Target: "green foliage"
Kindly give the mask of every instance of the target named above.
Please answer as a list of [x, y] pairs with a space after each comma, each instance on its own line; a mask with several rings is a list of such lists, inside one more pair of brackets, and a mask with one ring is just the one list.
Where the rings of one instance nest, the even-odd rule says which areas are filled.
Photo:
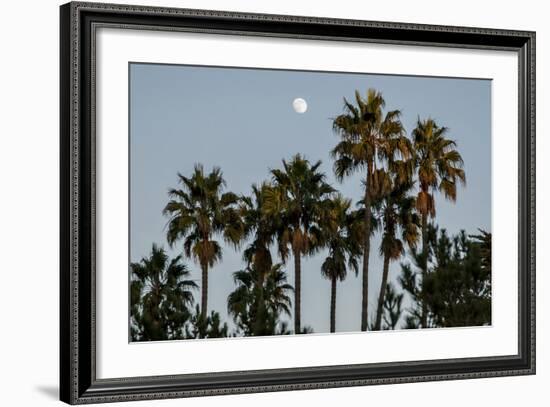
[[170, 200], [162, 212], [169, 217], [167, 236], [168, 243], [173, 246], [178, 240], [183, 240], [183, 249], [186, 256], [195, 260], [201, 266], [202, 276], [201, 310], [205, 319], [207, 314], [208, 282], [208, 269], [223, 258], [220, 244], [212, 238], [216, 235], [222, 235], [226, 242], [236, 245], [240, 242], [244, 233], [244, 225], [238, 211], [239, 197], [231, 192], [222, 193], [225, 185], [221, 170], [216, 167], [207, 176], [202, 165], [196, 164], [191, 178], [178, 174], [181, 189], [169, 189]]
[[[415, 198], [410, 194], [413, 186], [410, 171], [406, 174], [395, 172], [390, 178], [390, 189], [375, 200], [373, 204], [373, 212], [376, 216], [382, 230], [382, 236], [379, 254], [384, 258], [382, 276], [375, 319], [373, 330], [381, 330], [383, 310], [389, 275], [390, 262], [397, 260], [404, 254], [405, 245], [415, 248], [419, 237], [420, 220], [415, 208]], [[404, 162], [403, 167], [409, 168], [408, 163]]]
[[361, 248], [356, 237], [356, 231], [353, 229], [361, 226], [358, 225], [357, 214], [350, 211], [351, 201], [344, 198], [341, 194], [337, 194], [328, 202], [327, 209], [328, 209], [322, 225], [323, 237], [324, 246], [328, 249], [328, 255], [322, 265], [321, 270], [322, 275], [328, 279], [336, 278], [339, 281], [343, 281], [347, 275], [347, 269], [350, 268], [357, 274], [359, 270], [358, 258], [361, 253]]
[[[419, 117], [416, 127], [412, 133], [415, 156], [415, 165], [419, 186], [419, 190], [416, 201], [417, 210], [421, 216], [422, 240], [423, 251], [427, 250], [428, 243], [427, 238], [428, 218], [434, 218], [436, 214], [434, 192], [441, 192], [445, 198], [452, 202], [456, 201], [457, 191], [457, 182], [465, 185], [466, 181], [462, 157], [456, 149], [456, 142], [447, 138], [448, 128], [440, 126], [431, 118], [422, 121]], [[422, 327], [428, 327], [428, 312], [425, 301], [422, 306], [420, 323]], [[428, 272], [428, 253], [423, 253], [424, 262], [419, 264], [423, 272], [421, 278], [425, 279]]]
[[397, 260], [403, 255], [406, 244], [410, 247], [416, 247], [419, 237], [420, 220], [415, 208], [415, 198], [409, 194], [413, 186], [413, 182], [397, 183], [395, 178], [392, 183], [392, 188], [389, 193], [385, 194], [373, 204], [374, 212], [382, 230], [382, 238], [379, 253], [382, 256], [386, 256], [391, 260]]
[[238, 197], [231, 192], [222, 193], [226, 184], [220, 169], [216, 166], [207, 176], [202, 165], [196, 164], [192, 177], [186, 177], [180, 174], [178, 176], [182, 189], [169, 189], [169, 195], [171, 199], [164, 209], [163, 213], [169, 216], [167, 239], [171, 245], [183, 238], [186, 257], [194, 258], [199, 264], [205, 264], [212, 266], [216, 261], [221, 259], [219, 246], [208, 240], [215, 234], [222, 234], [225, 240], [230, 243], [237, 244], [241, 239], [243, 232], [243, 225], [238, 215], [236, 208]]
[[244, 232], [243, 239], [247, 239], [251, 240], [249, 244], [243, 252], [243, 259], [247, 265], [254, 264], [255, 269], [266, 273], [271, 267], [273, 263], [270, 248], [274, 241], [275, 236], [281, 228], [281, 219], [276, 216], [271, 216], [266, 208], [269, 203], [269, 198], [273, 196], [273, 186], [265, 181], [260, 186], [252, 185], [252, 196], [241, 196], [240, 213], [244, 223]]
[[480, 235], [468, 237], [464, 231], [455, 236], [449, 237], [444, 228], [440, 231], [430, 226], [428, 245], [428, 272], [421, 283], [419, 265], [423, 261], [422, 254], [412, 252], [413, 263], [402, 265], [401, 285], [411, 296], [414, 302], [414, 307], [408, 312], [407, 327], [414, 328], [419, 326], [421, 315], [420, 306], [424, 305], [428, 312], [427, 321], [429, 327], [449, 327], [486, 325], [491, 323], [491, 269], [490, 265], [491, 251], [491, 234], [482, 230]]
[[131, 285], [130, 289], [131, 297], [131, 336], [133, 341], [142, 341], [180, 339], [184, 337], [184, 325], [191, 315], [188, 308], [193, 302], [193, 296], [192, 291], [198, 287], [193, 281], [187, 279], [190, 273], [187, 267], [181, 263], [181, 255], [170, 260], [163, 249], [153, 244], [150, 257], [144, 258], [138, 263], [131, 263]]
[[281, 314], [292, 315], [290, 310], [293, 287], [286, 283], [286, 275], [280, 263], [273, 266], [272, 256], [270, 248], [282, 228], [281, 217], [271, 216], [267, 208], [270, 203], [269, 199], [274, 196], [274, 185], [265, 182], [259, 186], [252, 185], [252, 195], [242, 197], [240, 211], [245, 227], [245, 236], [250, 242], [243, 253], [243, 259], [247, 265], [246, 269], [234, 273], [234, 278], [237, 288], [228, 296], [228, 311], [233, 317], [239, 331], [246, 336], [270, 335], [286, 333], [287, 326], [278, 320]]
[[221, 318], [218, 312], [211, 311], [210, 315], [205, 316], [203, 312], [200, 310], [198, 304], [195, 309], [195, 313], [191, 316], [185, 328], [185, 339], [221, 338], [229, 337], [228, 328], [227, 323], [222, 323]]
[[312, 164], [305, 158], [297, 153], [290, 161], [282, 160], [283, 168], [270, 170], [273, 180], [273, 187], [266, 191], [264, 210], [265, 215], [278, 218], [280, 228], [277, 232], [278, 246], [281, 258], [285, 261], [288, 257], [289, 249], [294, 253], [301, 255], [310, 255], [322, 247], [321, 227], [325, 214], [329, 207], [331, 194], [335, 191], [326, 181], [326, 175], [319, 171], [321, 160]]
[[413, 131], [413, 144], [415, 155], [415, 163], [420, 189], [417, 199], [417, 209], [422, 215], [435, 217], [436, 213], [433, 191], [442, 192], [444, 196], [452, 202], [456, 201], [457, 191], [457, 183], [466, 184], [466, 177], [463, 168], [463, 160], [460, 154], [456, 149], [456, 142], [447, 138], [448, 128], [439, 126], [433, 119], [417, 120], [417, 126]]
[[351, 201], [344, 198], [341, 194], [336, 194], [329, 204], [329, 207], [322, 225], [323, 237], [324, 246], [328, 249], [328, 254], [321, 266], [321, 274], [327, 279], [331, 281], [330, 326], [330, 331], [335, 333], [336, 317], [336, 298], [337, 282], [346, 279], [348, 267], [358, 274], [359, 268], [358, 258], [361, 254], [361, 246], [357, 237], [358, 229], [361, 225], [357, 218], [357, 214], [350, 211]]
[[384, 179], [376, 174], [377, 163], [392, 162], [400, 158], [408, 159], [411, 155], [410, 142], [404, 133], [404, 129], [400, 120], [401, 111], [397, 110], [388, 111], [384, 114], [385, 101], [381, 93], [369, 88], [366, 99], [362, 97], [358, 91], [355, 92], [355, 105], [344, 99], [344, 113], [336, 117], [333, 121], [333, 130], [341, 139], [330, 154], [335, 158], [334, 169], [335, 174], [340, 181], [358, 171], [367, 170], [366, 188], [371, 192], [380, 189]]
[[386, 286], [383, 307], [383, 320], [384, 324], [383, 329], [386, 330], [395, 330], [399, 324], [403, 311], [402, 306], [404, 295], [403, 293], [397, 293], [393, 284], [389, 283]]
[[266, 190], [265, 203], [263, 207], [264, 215], [278, 219], [277, 224], [276, 236], [279, 254], [283, 262], [287, 260], [289, 251], [291, 251], [294, 259], [295, 287], [294, 318], [294, 332], [301, 332], [301, 256], [310, 255], [323, 247], [323, 235], [322, 226], [330, 205], [331, 194], [335, 191], [326, 181], [326, 175], [318, 170], [322, 161], [312, 164], [305, 158], [297, 153], [290, 161], [283, 160], [283, 169], [271, 169], [273, 187]]
[[280, 325], [279, 319], [281, 315], [291, 316], [291, 295], [294, 288], [286, 282], [286, 275], [282, 268], [282, 264], [273, 265], [268, 272], [260, 272], [253, 263], [247, 269], [235, 272], [233, 276], [237, 287], [229, 296], [227, 301], [229, 314], [232, 315], [239, 331], [246, 336], [252, 336], [273, 335], [286, 329], [286, 327]]
[[368, 330], [368, 295], [370, 240], [373, 226], [371, 222], [373, 201], [387, 193], [391, 188], [389, 170], [398, 171], [406, 176], [407, 167], [400, 164], [411, 159], [412, 153], [410, 140], [406, 137], [404, 129], [400, 120], [400, 111], [396, 110], [389, 111], [384, 114], [385, 101], [381, 93], [373, 89], [369, 89], [364, 99], [357, 90], [355, 94], [355, 105], [344, 99], [344, 113], [336, 117], [333, 121], [333, 130], [341, 139], [330, 153], [334, 159], [334, 173], [340, 181], [357, 172], [365, 173], [363, 184], [365, 189], [363, 202], [364, 208], [362, 246], [363, 256], [362, 279], [362, 297], [361, 330]]

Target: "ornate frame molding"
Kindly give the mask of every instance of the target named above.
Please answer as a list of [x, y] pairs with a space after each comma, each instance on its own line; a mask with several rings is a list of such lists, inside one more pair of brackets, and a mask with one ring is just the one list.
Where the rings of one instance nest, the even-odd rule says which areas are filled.
[[[535, 370], [535, 32], [520, 31], [292, 16], [76, 2], [61, 5], [60, 74], [61, 168], [60, 317], [60, 399], [71, 404], [76, 404], [305, 389], [533, 374]], [[100, 26], [113, 26], [130, 29], [169, 30], [263, 36], [437, 46], [517, 51], [519, 56], [519, 192], [519, 355], [447, 360], [301, 368], [202, 374], [111, 379], [96, 379], [95, 366], [95, 29]]]

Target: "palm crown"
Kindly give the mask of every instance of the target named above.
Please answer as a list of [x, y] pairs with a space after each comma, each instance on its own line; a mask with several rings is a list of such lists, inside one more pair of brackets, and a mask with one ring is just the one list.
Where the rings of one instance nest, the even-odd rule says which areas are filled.
[[286, 282], [286, 275], [280, 263], [273, 265], [268, 271], [260, 271], [253, 265], [248, 266], [245, 270], [236, 271], [233, 275], [237, 288], [229, 295], [227, 303], [229, 315], [232, 315], [239, 328], [244, 331], [245, 336], [274, 335], [281, 315], [291, 316], [291, 300], [290, 295], [293, 290], [292, 286]]
[[334, 190], [326, 181], [326, 175], [319, 170], [322, 162], [318, 161], [312, 165], [307, 159], [298, 154], [289, 161], [283, 160], [283, 169], [275, 169], [271, 170], [273, 185], [267, 192], [264, 214], [280, 219], [277, 233], [278, 248], [282, 259], [286, 261], [290, 247], [294, 258], [295, 284], [295, 310], [294, 321], [295, 333], [301, 332], [301, 256], [310, 254], [319, 249], [322, 245], [321, 223], [328, 207], [329, 199]]
[[183, 246], [186, 256], [192, 258], [201, 266], [202, 275], [201, 311], [204, 317], [207, 313], [208, 281], [208, 269], [222, 258], [222, 250], [220, 244], [213, 237], [221, 234], [226, 241], [235, 245], [239, 243], [244, 232], [244, 227], [237, 206], [239, 199], [236, 194], [229, 192], [223, 193], [225, 183], [220, 169], [216, 167], [206, 176], [202, 165], [196, 165], [192, 176], [188, 177], [178, 174], [179, 181], [183, 188], [169, 190], [170, 200], [164, 209], [164, 214], [169, 216], [167, 238], [170, 245], [174, 245], [180, 238], [184, 240]]
[[350, 213], [351, 201], [338, 194], [331, 200], [329, 213], [326, 221], [324, 225], [324, 236], [325, 246], [328, 250], [328, 255], [322, 265], [322, 272], [323, 276], [330, 279], [333, 277], [342, 282], [346, 277], [348, 267], [352, 269], [357, 273], [359, 269], [357, 258], [360, 254], [360, 246], [355, 238], [353, 230], [356, 219], [355, 214]]
[[416, 200], [414, 196], [410, 195], [413, 183], [410, 179], [404, 182], [400, 182], [401, 174], [397, 173], [391, 177], [391, 182], [392, 186], [389, 191], [375, 202], [375, 209], [382, 231], [382, 238], [379, 250], [380, 254], [384, 258], [382, 277], [378, 299], [378, 304], [374, 326], [374, 330], [380, 330], [383, 315], [384, 299], [387, 293], [387, 289], [389, 269], [390, 262], [397, 260], [402, 256], [406, 245], [415, 249], [419, 234], [420, 221], [415, 209], [416, 204]]
[[448, 200], [456, 201], [457, 181], [465, 185], [466, 179], [461, 155], [456, 149], [456, 142], [446, 138], [448, 128], [438, 126], [432, 118], [423, 121], [419, 119], [416, 127], [413, 131], [413, 140], [420, 192], [419, 190], [417, 201], [417, 208], [421, 214], [435, 217], [435, 207], [433, 191], [440, 191]]
[[[422, 272], [422, 281], [426, 280], [428, 269], [428, 217], [435, 218], [436, 211], [435, 207], [434, 192], [439, 190], [448, 200], [455, 202], [458, 182], [465, 184], [466, 180], [462, 157], [456, 149], [455, 141], [446, 138], [447, 128], [438, 126], [434, 119], [418, 120], [417, 125], [412, 134], [415, 153], [415, 166], [417, 170], [419, 190], [416, 202], [417, 211], [421, 214], [422, 237], [423, 247], [420, 259]], [[427, 327], [427, 304], [422, 303], [421, 322], [423, 327]]]
[[265, 208], [268, 197], [271, 192], [273, 187], [270, 183], [265, 182], [259, 186], [255, 185], [252, 186], [252, 195], [241, 197], [240, 211], [244, 224], [244, 234], [243, 238], [248, 238], [252, 240], [243, 252], [243, 259], [248, 265], [254, 263], [255, 268], [259, 270], [269, 270], [272, 264], [272, 257], [270, 247], [274, 240], [274, 236], [279, 226], [278, 218], [266, 215]]
[[363, 261], [361, 330], [366, 330], [368, 325], [368, 293], [370, 241], [372, 230], [371, 220], [372, 216], [371, 211], [372, 200], [384, 193], [388, 185], [385, 167], [393, 167], [397, 161], [408, 160], [412, 154], [412, 149], [401, 122], [399, 110], [391, 110], [384, 114], [385, 101], [380, 93], [373, 89], [369, 89], [365, 100], [356, 90], [355, 95], [355, 106], [344, 98], [344, 113], [336, 117], [333, 121], [333, 130], [341, 138], [331, 153], [335, 160], [334, 165], [334, 172], [338, 180], [342, 180], [356, 172], [361, 171], [366, 172], [363, 183], [365, 189], [363, 202], [364, 208], [364, 231], [362, 239]]
[[330, 332], [335, 332], [336, 320], [336, 296], [337, 282], [346, 279], [348, 267], [353, 270], [357, 275], [359, 269], [358, 258], [362, 252], [356, 236], [358, 224], [357, 219], [357, 214], [350, 212], [351, 200], [345, 199], [342, 195], [338, 194], [331, 200], [329, 213], [323, 226], [325, 247], [328, 249], [328, 254], [321, 266], [321, 272], [323, 276], [331, 281], [330, 324]]
[[369, 184], [375, 184], [377, 180], [369, 177], [375, 177], [376, 171], [385, 162], [392, 162], [400, 157], [407, 158], [411, 157], [411, 149], [410, 142], [404, 133], [404, 129], [400, 120], [400, 110], [390, 110], [384, 115], [385, 102], [381, 93], [369, 88], [366, 100], [356, 90], [355, 97], [356, 106], [344, 98], [344, 113], [336, 117], [333, 121], [333, 130], [340, 136], [341, 140], [334, 148], [331, 153], [335, 159], [334, 170], [336, 176], [340, 181], [356, 172], [366, 170], [369, 176], [366, 180], [367, 188]]
[[197, 288], [196, 282], [188, 279], [190, 271], [181, 261], [181, 255], [170, 260], [163, 249], [153, 243], [150, 257], [142, 258], [140, 262], [131, 264], [131, 303], [133, 326], [132, 332], [135, 339], [144, 340], [179, 339], [183, 337], [183, 325], [190, 315], [188, 307], [192, 305], [194, 300], [192, 291]]

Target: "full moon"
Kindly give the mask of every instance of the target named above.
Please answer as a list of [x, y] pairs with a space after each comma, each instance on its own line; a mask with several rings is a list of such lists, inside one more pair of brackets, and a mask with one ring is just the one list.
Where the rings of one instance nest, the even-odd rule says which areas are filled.
[[307, 110], [307, 105], [306, 101], [302, 98], [297, 98], [295, 99], [294, 99], [292, 104], [294, 111], [300, 114], [302, 114], [306, 112]]

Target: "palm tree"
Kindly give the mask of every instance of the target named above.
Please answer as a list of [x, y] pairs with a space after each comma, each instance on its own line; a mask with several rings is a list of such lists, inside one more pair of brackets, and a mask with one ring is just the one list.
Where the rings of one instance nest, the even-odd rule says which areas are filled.
[[354, 216], [349, 211], [352, 202], [338, 194], [332, 200], [329, 214], [323, 228], [325, 236], [324, 240], [329, 252], [321, 267], [321, 272], [323, 276], [331, 281], [330, 322], [330, 332], [335, 332], [336, 320], [336, 299], [337, 281], [342, 281], [346, 278], [348, 265], [357, 274], [359, 270], [359, 265], [357, 259], [361, 252], [360, 246], [351, 230], [354, 226]]
[[226, 242], [238, 245], [245, 230], [237, 207], [239, 200], [238, 196], [230, 192], [223, 193], [225, 183], [220, 168], [216, 167], [206, 176], [202, 165], [197, 164], [191, 177], [186, 177], [180, 174], [178, 176], [182, 189], [169, 189], [170, 200], [164, 209], [163, 213], [169, 216], [167, 236], [168, 243], [172, 246], [180, 239], [184, 239], [183, 248], [186, 256], [193, 259], [200, 265], [202, 274], [201, 299], [201, 312], [204, 319], [208, 312], [208, 270], [218, 261], [222, 259], [222, 250], [220, 244], [213, 238], [217, 235], [222, 235]]
[[[439, 126], [432, 118], [424, 120], [417, 119], [417, 125], [413, 132], [413, 142], [416, 158], [416, 167], [419, 185], [419, 190], [416, 202], [417, 209], [421, 216], [422, 244], [422, 280], [426, 278], [428, 267], [428, 218], [434, 218], [436, 214], [435, 206], [434, 193], [439, 192], [443, 193], [444, 197], [452, 202], [456, 202], [457, 186], [457, 181], [465, 185], [466, 181], [465, 173], [463, 169], [463, 160], [460, 154], [456, 149], [456, 142], [447, 138], [448, 128]], [[427, 311], [426, 304], [422, 305], [421, 323], [422, 327], [427, 327]]]
[[[244, 302], [245, 306], [240, 312], [232, 314], [246, 335], [254, 335], [273, 334], [266, 326], [267, 322], [264, 306], [264, 284], [268, 273], [272, 270], [273, 262], [270, 247], [273, 242], [276, 231], [278, 221], [277, 217], [266, 215], [264, 208], [268, 192], [273, 188], [271, 184], [264, 182], [260, 186], [252, 185], [252, 196], [242, 196], [240, 210], [244, 225], [244, 232], [243, 239], [252, 239], [243, 253], [243, 259], [247, 265], [247, 269], [243, 273], [249, 272], [255, 278], [247, 288], [253, 291], [254, 302], [250, 304]], [[246, 314], [249, 306], [253, 315], [249, 318]]]
[[286, 261], [290, 247], [293, 256], [295, 277], [294, 284], [295, 291], [294, 314], [294, 332], [297, 334], [302, 332], [301, 325], [301, 259], [303, 255], [308, 255], [319, 249], [321, 245], [321, 238], [320, 221], [325, 212], [330, 196], [335, 190], [325, 181], [326, 175], [319, 171], [320, 161], [312, 164], [306, 159], [297, 153], [289, 162], [283, 160], [283, 169], [275, 169], [271, 171], [274, 187], [268, 190], [264, 210], [265, 214], [279, 219], [279, 227], [277, 233], [278, 248], [282, 259]]
[[154, 244], [149, 258], [142, 258], [139, 263], [131, 263], [131, 308], [133, 331], [133, 340], [150, 340], [181, 339], [183, 335], [183, 328], [190, 315], [188, 307], [194, 302], [192, 290], [198, 288], [194, 281], [188, 279], [190, 271], [181, 261], [181, 255], [170, 260], [163, 249]]
[[384, 115], [385, 102], [381, 93], [369, 88], [366, 99], [356, 91], [355, 96], [356, 106], [344, 99], [344, 113], [333, 119], [333, 130], [339, 135], [341, 140], [334, 148], [331, 153], [335, 159], [334, 170], [337, 179], [341, 181], [356, 172], [362, 171], [364, 175], [363, 183], [365, 188], [363, 200], [364, 208], [364, 231], [362, 239], [363, 260], [362, 273], [362, 298], [361, 331], [367, 330], [368, 322], [368, 280], [371, 228], [371, 209], [372, 201], [375, 197], [374, 192], [383, 180], [378, 177], [380, 168], [387, 162], [399, 158], [408, 159], [411, 154], [408, 141], [404, 134], [404, 130], [400, 120], [400, 111], [396, 110], [389, 111]]
[[252, 185], [252, 195], [241, 197], [240, 213], [244, 223], [244, 230], [243, 239], [252, 238], [250, 243], [243, 253], [243, 259], [249, 267], [252, 263], [257, 271], [267, 272], [271, 269], [272, 263], [272, 258], [270, 249], [277, 231], [279, 218], [274, 216], [267, 216], [265, 210], [266, 201], [273, 188], [271, 184], [264, 182], [260, 186]]
[[416, 247], [416, 243], [418, 239], [418, 232], [419, 220], [415, 210], [415, 198], [408, 194], [413, 185], [411, 181], [400, 183], [398, 175], [394, 175], [392, 189], [380, 199], [377, 211], [379, 215], [381, 226], [383, 230], [382, 239], [380, 247], [380, 255], [384, 257], [382, 278], [379, 292], [375, 323], [373, 327], [374, 330], [380, 330], [382, 320], [385, 297], [387, 291], [390, 262], [399, 259], [404, 252], [405, 244], [411, 247]]
[[248, 266], [245, 270], [236, 271], [233, 276], [237, 287], [228, 297], [228, 311], [233, 317], [239, 328], [243, 331], [245, 336], [251, 336], [272, 335], [276, 334], [280, 315], [284, 314], [290, 316], [291, 300], [290, 295], [294, 288], [286, 282], [286, 274], [282, 268], [282, 264], [278, 263], [272, 266], [268, 272], [260, 271], [253, 265]]

